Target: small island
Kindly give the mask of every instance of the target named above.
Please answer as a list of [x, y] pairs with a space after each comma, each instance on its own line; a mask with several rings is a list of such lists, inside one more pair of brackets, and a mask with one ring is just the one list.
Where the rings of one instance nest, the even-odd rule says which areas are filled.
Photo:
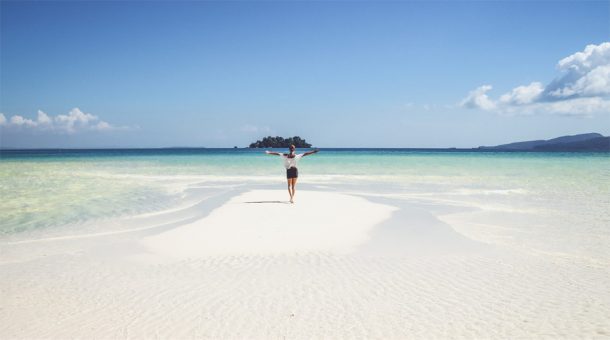
[[278, 136], [273, 137], [271, 136], [267, 136], [262, 139], [250, 144], [248, 148], [286, 148], [293, 144], [297, 148], [311, 148], [311, 144], [307, 143], [306, 140], [298, 136], [291, 137], [285, 138]]

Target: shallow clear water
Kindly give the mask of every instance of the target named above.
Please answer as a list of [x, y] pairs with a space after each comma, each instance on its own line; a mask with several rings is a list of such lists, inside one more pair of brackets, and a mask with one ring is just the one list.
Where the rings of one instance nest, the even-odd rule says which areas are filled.
[[[610, 155], [595, 153], [536, 153], [448, 152], [383, 149], [355, 150], [324, 149], [319, 154], [304, 158], [299, 165], [300, 182], [330, 186], [348, 185], [351, 191], [382, 192], [396, 198], [426, 200], [482, 208], [504, 214], [507, 220], [516, 220], [505, 224], [506, 234], [515, 242], [542, 242], [549, 234], [564, 245], [552, 251], [563, 251], [571, 247], [585, 253], [610, 258], [600, 243], [610, 241]], [[221, 181], [230, 181], [244, 184], [262, 182], [283, 184], [285, 174], [279, 157], [266, 155], [261, 150], [225, 149], [159, 149], [152, 150], [3, 151], [0, 160], [0, 235], [12, 235], [27, 231], [52, 228], [59, 226], [164, 209], [180, 204], [188, 185]], [[519, 222], [512, 217], [525, 213]]]

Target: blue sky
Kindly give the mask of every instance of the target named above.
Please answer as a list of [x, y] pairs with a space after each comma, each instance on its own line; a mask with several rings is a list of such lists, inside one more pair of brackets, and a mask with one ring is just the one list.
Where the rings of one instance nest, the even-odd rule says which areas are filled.
[[195, 1], [173, 2], [5, 2], [1, 5], [0, 141], [2, 147], [143, 147], [188, 146], [224, 147], [243, 146], [266, 135], [301, 136], [319, 147], [470, 147], [596, 131], [610, 135], [610, 87], [607, 83], [610, 51], [603, 43], [610, 41], [610, 1], [553, 1], [334, 2], [211, 2]]

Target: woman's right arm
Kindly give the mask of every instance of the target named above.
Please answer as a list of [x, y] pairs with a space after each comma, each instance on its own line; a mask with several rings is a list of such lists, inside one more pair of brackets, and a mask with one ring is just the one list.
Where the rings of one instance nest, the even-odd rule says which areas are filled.
[[281, 155], [280, 153], [276, 152], [269, 151], [265, 151], [266, 154], [273, 155]]

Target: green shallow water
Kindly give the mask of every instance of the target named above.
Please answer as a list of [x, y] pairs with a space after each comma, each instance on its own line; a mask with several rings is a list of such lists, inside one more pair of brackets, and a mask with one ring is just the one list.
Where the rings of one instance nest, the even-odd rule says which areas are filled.
[[[436, 197], [483, 206], [500, 206], [509, 211], [535, 211], [543, 222], [542, 233], [588, 233], [599, 238], [610, 237], [610, 159], [609, 154], [434, 152], [399, 150], [323, 150], [318, 154], [304, 158], [299, 165], [300, 183], [319, 184], [328, 187], [349, 184], [352, 190], [381, 191], [399, 196]], [[257, 150], [208, 149], [189, 151], [169, 149], [155, 152], [140, 150], [106, 152], [101, 150], [55, 153], [3, 153], [0, 159], [0, 222], [0, 236], [109, 218], [159, 210], [180, 204], [189, 185], [221, 181], [246, 184], [263, 182], [283, 184], [284, 170], [279, 157], [266, 155]]]

